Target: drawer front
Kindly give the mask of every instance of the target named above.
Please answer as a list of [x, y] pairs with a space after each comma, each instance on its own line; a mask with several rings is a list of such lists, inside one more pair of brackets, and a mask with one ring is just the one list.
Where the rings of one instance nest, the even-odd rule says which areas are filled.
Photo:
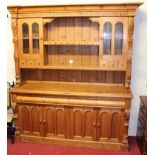
[[143, 116], [147, 116], [147, 110], [143, 102], [141, 102], [140, 105], [140, 111], [145, 115]]
[[146, 118], [142, 111], [140, 109], [139, 114], [139, 119], [142, 124], [143, 127], [147, 126], [146, 125]]

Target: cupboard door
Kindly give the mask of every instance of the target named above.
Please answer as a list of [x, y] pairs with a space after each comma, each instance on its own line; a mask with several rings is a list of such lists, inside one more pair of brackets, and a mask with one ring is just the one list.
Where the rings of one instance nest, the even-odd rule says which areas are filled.
[[32, 59], [37, 58], [41, 58], [39, 57], [44, 55], [42, 55], [43, 53], [43, 28], [42, 19], [40, 18], [32, 18], [30, 19], [19, 19], [18, 22], [18, 34], [20, 57], [23, 58], [28, 58]]
[[117, 59], [121, 59], [126, 58], [126, 53], [128, 49], [127, 38], [128, 40], [128, 18], [126, 17], [101, 17], [101, 22], [100, 35], [101, 40], [100, 45], [100, 53], [103, 57], [103, 59], [111, 59], [109, 58]]
[[105, 141], [110, 139], [111, 135], [111, 111], [106, 109], [98, 109], [97, 123], [96, 128], [97, 126], [97, 140], [101, 141]]
[[41, 136], [42, 134], [42, 107], [37, 105], [36, 106], [34, 105], [35, 106], [30, 106], [30, 126], [32, 134], [35, 135]]
[[95, 109], [93, 108], [76, 107], [74, 107], [71, 109], [70, 116], [70, 138], [73, 139], [91, 140], [95, 140], [96, 138], [96, 128], [95, 126], [96, 122], [96, 118], [97, 114]]
[[27, 105], [23, 104], [25, 105], [21, 104], [23, 105], [18, 105], [19, 111], [19, 122], [20, 130], [20, 134], [31, 134], [30, 123], [30, 107], [31, 106]]
[[121, 142], [122, 138], [123, 122], [123, 111], [122, 113], [120, 108], [120, 110], [118, 109], [102, 109], [102, 108], [98, 110], [97, 123], [97, 140], [102, 141], [106, 141]]
[[42, 120], [42, 116], [41, 115], [42, 111], [41, 107], [37, 105], [38, 106], [32, 106], [25, 104], [21, 104], [23, 105], [19, 105], [19, 122], [20, 130], [21, 134], [27, 134], [41, 136], [42, 134], [42, 130], [41, 132], [42, 127], [41, 124]]
[[47, 106], [45, 107], [44, 108], [44, 118], [43, 122], [44, 126], [44, 136], [52, 137], [55, 136], [58, 138], [67, 138], [67, 132], [68, 134], [67, 130], [68, 130], [67, 126], [67, 122], [66, 117], [67, 119], [67, 114], [66, 109], [62, 106]]

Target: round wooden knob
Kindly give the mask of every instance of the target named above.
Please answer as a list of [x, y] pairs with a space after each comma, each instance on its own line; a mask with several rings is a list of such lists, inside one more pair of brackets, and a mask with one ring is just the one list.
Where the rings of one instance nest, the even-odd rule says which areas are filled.
[[96, 123], [94, 121], [93, 126], [94, 127], [96, 127]]
[[101, 124], [97, 123], [97, 127], [100, 127], [100, 125]]

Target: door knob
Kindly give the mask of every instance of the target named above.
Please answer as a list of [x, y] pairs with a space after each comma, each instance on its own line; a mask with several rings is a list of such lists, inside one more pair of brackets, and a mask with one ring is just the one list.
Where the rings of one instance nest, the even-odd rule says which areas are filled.
[[94, 127], [96, 127], [96, 123], [94, 121], [93, 126]]
[[97, 127], [100, 128], [100, 124], [98, 123], [97, 122]]

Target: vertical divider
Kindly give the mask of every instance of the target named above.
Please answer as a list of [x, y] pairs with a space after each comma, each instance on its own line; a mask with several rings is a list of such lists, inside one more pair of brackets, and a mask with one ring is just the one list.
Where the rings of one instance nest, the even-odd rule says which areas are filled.
[[103, 19], [104, 18], [100, 17], [99, 28], [99, 66], [101, 67], [102, 66], [103, 56], [103, 34], [102, 36], [103, 32], [103, 25], [102, 27], [103, 23]]

